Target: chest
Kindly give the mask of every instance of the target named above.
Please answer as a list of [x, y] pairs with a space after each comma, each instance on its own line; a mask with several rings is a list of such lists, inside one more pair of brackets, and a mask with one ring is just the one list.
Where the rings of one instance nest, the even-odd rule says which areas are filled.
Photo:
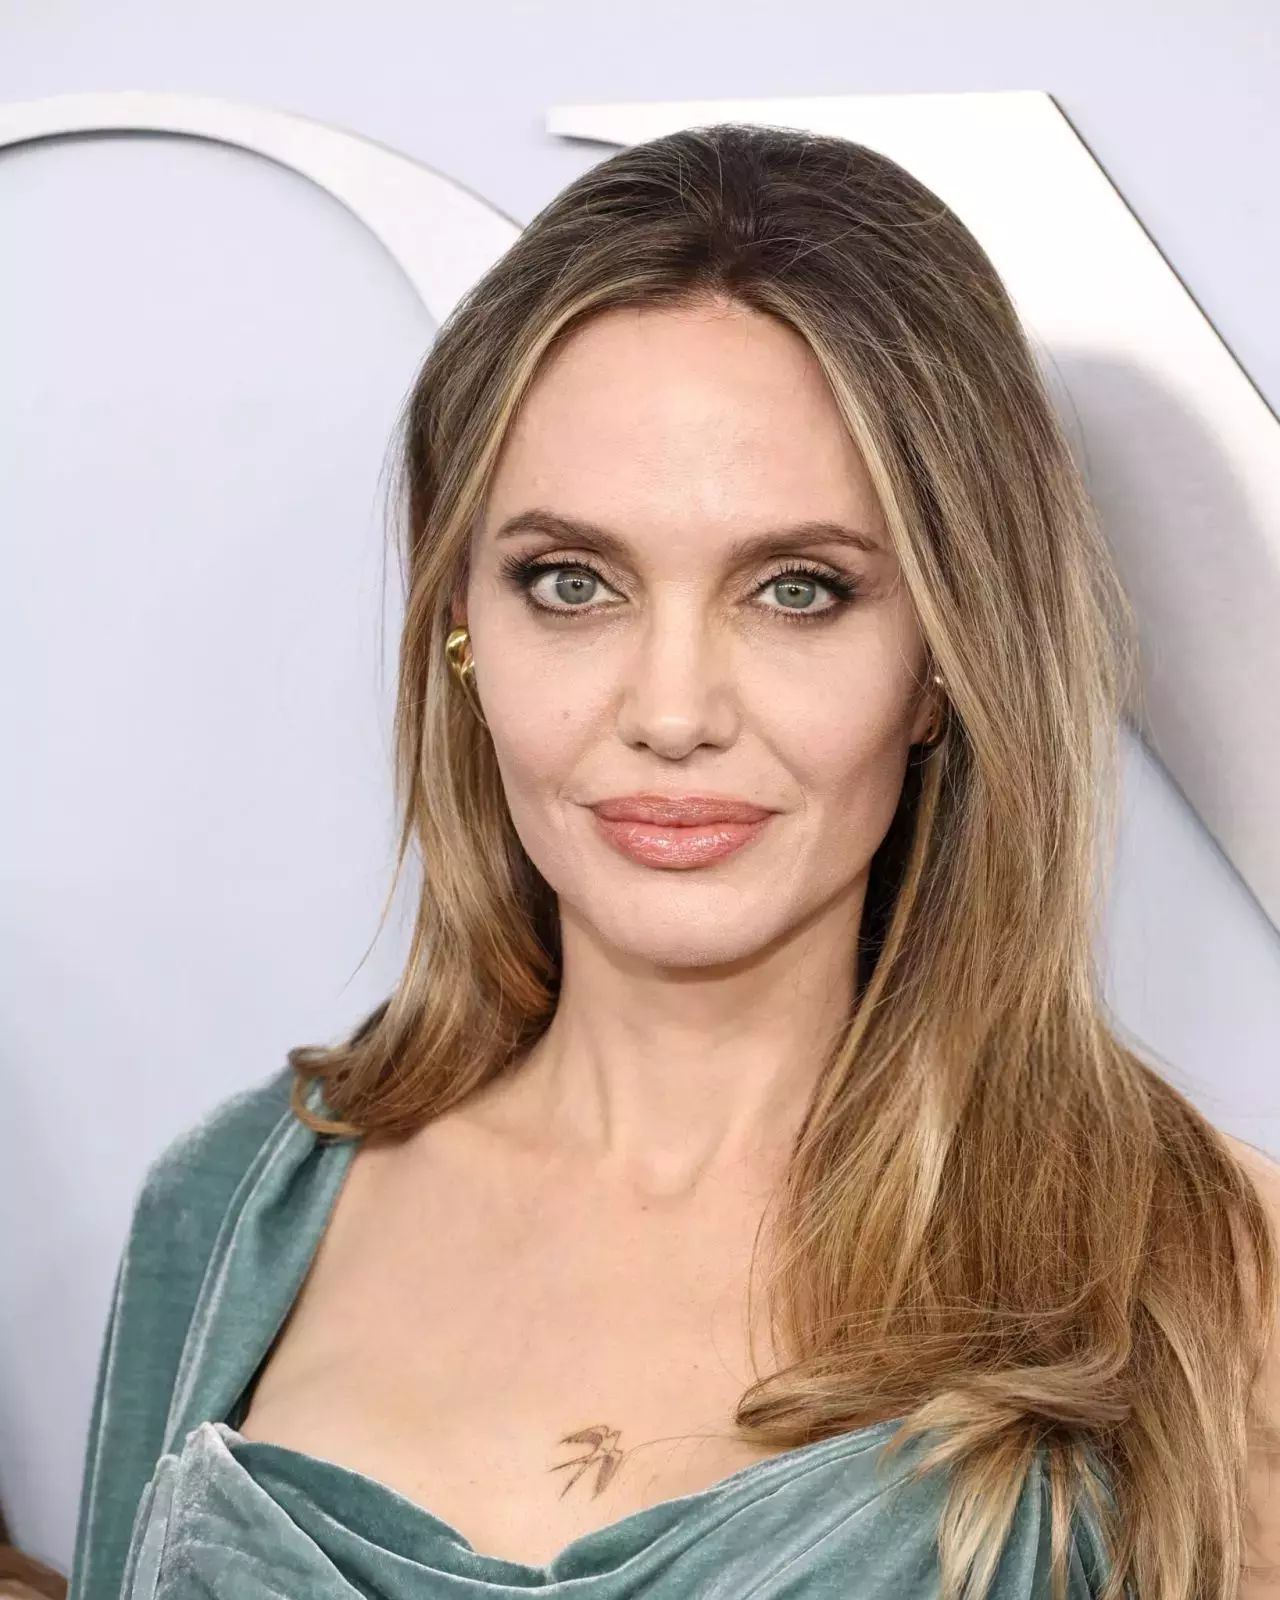
[[336, 1462], [387, 1485], [450, 1523], [484, 1553], [540, 1565], [578, 1536], [662, 1500], [697, 1491], [769, 1453], [736, 1437], [733, 1413], [757, 1366], [764, 1372], [771, 1356], [759, 1292], [752, 1322], [747, 1289], [761, 1208], [728, 1185], [676, 1203], [640, 1200], [622, 1190], [532, 1162], [504, 1170], [465, 1159], [442, 1140], [428, 1162], [356, 1161], [300, 1298], [258, 1381], [241, 1432]]

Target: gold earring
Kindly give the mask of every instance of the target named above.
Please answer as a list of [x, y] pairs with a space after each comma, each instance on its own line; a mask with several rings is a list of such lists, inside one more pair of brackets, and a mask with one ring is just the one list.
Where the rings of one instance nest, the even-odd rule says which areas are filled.
[[482, 724], [487, 725], [475, 686], [474, 678], [475, 666], [467, 625], [459, 625], [450, 630], [445, 642], [445, 652], [450, 666], [473, 710]]
[[[921, 742], [922, 747], [931, 748], [940, 743], [946, 729], [946, 719], [944, 710], [940, 708], [935, 710], [934, 716], [931, 721], [927, 735]], [[935, 685], [945, 694], [946, 690], [946, 683], [941, 674], [933, 673], [930, 681]]]

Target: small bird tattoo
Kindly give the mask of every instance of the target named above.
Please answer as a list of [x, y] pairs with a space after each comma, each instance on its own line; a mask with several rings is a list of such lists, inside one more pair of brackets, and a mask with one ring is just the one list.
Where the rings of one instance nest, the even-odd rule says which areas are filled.
[[620, 1430], [604, 1425], [595, 1425], [561, 1437], [560, 1444], [585, 1444], [591, 1447], [589, 1451], [568, 1461], [560, 1463], [549, 1470], [556, 1471], [565, 1468], [577, 1468], [561, 1490], [561, 1498], [592, 1465], [597, 1469], [593, 1497], [598, 1496], [607, 1486], [623, 1459], [623, 1452], [617, 1448]]

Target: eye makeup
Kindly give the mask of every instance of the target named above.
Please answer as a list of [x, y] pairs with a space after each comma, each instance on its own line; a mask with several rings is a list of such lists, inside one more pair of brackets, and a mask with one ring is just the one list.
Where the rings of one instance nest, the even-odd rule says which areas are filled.
[[[830, 619], [843, 612], [858, 596], [859, 586], [851, 577], [824, 564], [801, 558], [790, 558], [761, 580], [753, 592], [757, 594], [788, 579], [813, 584], [831, 594], [831, 602], [814, 610], [786, 605], [766, 605], [759, 608], [790, 623], [811, 624]], [[571, 617], [577, 614], [596, 614], [606, 607], [586, 602], [581, 604], [550, 605], [534, 596], [533, 587], [547, 573], [568, 572], [583, 574], [609, 590], [612, 586], [588, 559], [541, 556], [522, 556], [511, 552], [499, 558], [499, 570], [504, 579], [517, 589], [531, 609], [544, 616]]]

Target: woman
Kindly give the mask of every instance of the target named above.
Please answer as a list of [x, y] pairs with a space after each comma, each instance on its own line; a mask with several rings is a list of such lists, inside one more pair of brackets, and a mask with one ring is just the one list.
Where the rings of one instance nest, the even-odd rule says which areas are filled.
[[402, 858], [416, 845], [425, 871], [413, 947], [397, 989], [347, 1042], [292, 1051], [289, 1073], [229, 1105], [152, 1169], [122, 1269], [93, 1428], [72, 1593], [80, 1599], [193, 1596], [778, 1597], [1066, 1594], [1228, 1600], [1246, 1555], [1249, 1438], [1263, 1441], [1277, 1266], [1262, 1169], [1113, 1037], [1103, 1017], [1090, 954], [1096, 847], [1130, 657], [1125, 607], [1010, 301], [981, 249], [939, 199], [885, 157], [837, 139], [723, 125], [664, 138], [605, 159], [548, 206], [439, 332], [406, 412], [407, 597], [397, 706]]

